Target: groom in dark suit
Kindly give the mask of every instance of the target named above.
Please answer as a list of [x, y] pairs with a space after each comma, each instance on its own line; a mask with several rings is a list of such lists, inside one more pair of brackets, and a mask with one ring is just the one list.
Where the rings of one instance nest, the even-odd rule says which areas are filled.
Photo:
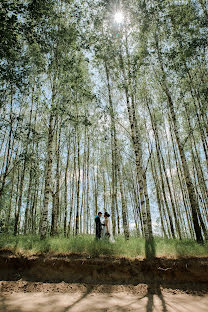
[[96, 238], [98, 241], [101, 237], [101, 235], [102, 225], [100, 219], [102, 215], [101, 211], [100, 213], [99, 211], [98, 214], [95, 219], [96, 227]]

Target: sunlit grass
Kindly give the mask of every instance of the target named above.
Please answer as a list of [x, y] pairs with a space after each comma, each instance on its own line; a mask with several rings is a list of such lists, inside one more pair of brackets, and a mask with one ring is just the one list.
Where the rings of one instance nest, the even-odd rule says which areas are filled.
[[[72, 236], [68, 238], [62, 237], [49, 237], [45, 240], [40, 240], [39, 236], [26, 235], [28, 236], [21, 235], [17, 236], [7, 235], [0, 234], [0, 249], [8, 249], [14, 252], [30, 255], [32, 254], [45, 253], [65, 254], [70, 253], [83, 253], [90, 256], [102, 256], [106, 255], [108, 256], [127, 257], [132, 258], [136, 257], [143, 258], [145, 257], [145, 242], [144, 238], [132, 236], [128, 241], [125, 241], [124, 237], [120, 236], [116, 238], [115, 243], [109, 243], [105, 241], [96, 241], [93, 235], [86, 235]], [[187, 257], [208, 257], [208, 242], [201, 246], [194, 241], [190, 240], [181, 240], [165, 239], [157, 237], [154, 240], [156, 252], [156, 257], [166, 257], [170, 258]]]

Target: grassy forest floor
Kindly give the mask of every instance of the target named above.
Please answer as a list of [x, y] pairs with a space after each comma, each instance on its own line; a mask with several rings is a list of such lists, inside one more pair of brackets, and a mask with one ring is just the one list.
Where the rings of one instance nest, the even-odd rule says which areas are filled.
[[[139, 257], [140, 258], [145, 258], [145, 242], [144, 238], [132, 236], [127, 242], [123, 236], [118, 236], [115, 241], [115, 243], [111, 243], [100, 240], [101, 241], [96, 241], [93, 235], [88, 235], [72, 236], [68, 238], [62, 237], [49, 237], [45, 240], [40, 240], [39, 236], [25, 235], [21, 235], [17, 236], [1, 234], [0, 237], [0, 248], [10, 250], [15, 253], [21, 253], [27, 255], [42, 253], [82, 253], [91, 256], [117, 256], [131, 258]], [[208, 242], [201, 245], [192, 240], [184, 239], [185, 240], [169, 239], [165, 239], [158, 237], [154, 238], [155, 250], [155, 256], [158, 257], [177, 258], [184, 257], [208, 257]]]

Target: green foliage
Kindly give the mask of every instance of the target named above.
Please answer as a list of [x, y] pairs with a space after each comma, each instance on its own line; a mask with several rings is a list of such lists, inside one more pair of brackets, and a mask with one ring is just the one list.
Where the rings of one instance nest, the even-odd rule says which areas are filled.
[[[85, 254], [92, 257], [104, 256], [137, 257], [145, 258], [145, 239], [140, 237], [132, 236], [127, 242], [122, 235], [117, 237], [115, 243], [111, 243], [104, 241], [96, 241], [93, 235], [88, 235], [72, 236], [68, 238], [60, 237], [49, 237], [44, 240], [40, 240], [39, 236], [30, 235], [26, 236], [21, 235], [19, 236], [10, 236], [2, 234], [0, 236], [0, 248], [5, 249], [9, 249], [15, 252], [32, 253], [32, 254], [39, 253], [78, 253]], [[208, 244], [200, 245], [191, 240], [181, 240], [165, 239], [158, 237], [155, 238], [156, 257], [167, 257], [171, 258], [186, 257], [204, 257], [208, 256]]]
[[[0, 35], [1, 39], [0, 46], [0, 82], [8, 82], [15, 87], [22, 88], [30, 71], [30, 56], [27, 52], [28, 47], [35, 48], [36, 50], [42, 48], [42, 53], [50, 49], [48, 37], [47, 38], [45, 33], [46, 27], [50, 28], [49, 23], [49, 18], [52, 14], [54, 1], [50, 0], [46, 1], [32, 1], [28, 4], [23, 1], [10, 0], [12, 1], [2, 0], [0, 4]], [[37, 57], [32, 60], [37, 61], [37, 65], [41, 66], [40, 61]]]

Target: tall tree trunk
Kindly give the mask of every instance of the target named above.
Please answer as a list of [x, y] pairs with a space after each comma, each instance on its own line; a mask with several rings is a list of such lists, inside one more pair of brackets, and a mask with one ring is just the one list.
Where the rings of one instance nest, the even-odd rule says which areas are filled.
[[167, 97], [167, 101], [170, 114], [173, 128], [178, 148], [181, 160], [184, 175], [187, 189], [189, 197], [192, 215], [193, 224], [197, 242], [202, 243], [203, 239], [200, 226], [199, 225], [197, 213], [198, 209], [199, 209], [197, 200], [193, 184], [187, 162], [185, 154], [182, 143], [180, 137], [174, 106], [172, 98], [166, 82], [166, 75], [164, 69], [160, 52], [159, 48], [159, 44], [157, 38], [156, 39], [156, 46], [158, 54], [158, 58], [160, 63], [160, 67], [162, 72], [163, 77], [162, 86], [165, 93]]
[[[144, 233], [147, 246], [146, 252], [148, 257], [153, 257], [155, 252], [153, 241], [152, 226], [148, 195], [147, 193], [145, 171], [144, 173], [142, 152], [141, 139], [139, 132], [136, 116], [135, 106], [133, 93], [131, 91], [129, 96], [129, 85], [131, 85], [130, 70], [130, 65], [128, 65], [128, 80], [127, 80], [125, 71], [123, 58], [121, 53], [119, 53], [120, 59], [121, 68], [123, 73], [124, 83], [125, 88], [126, 102], [132, 138], [136, 161], [136, 170], [137, 178], [139, 186], [139, 191], [141, 206], [142, 215], [142, 219], [144, 227]], [[128, 45], [126, 42], [126, 51], [127, 55], [128, 63], [130, 63], [128, 55], [128, 51], [127, 47]], [[129, 102], [131, 98], [131, 103]]]
[[45, 173], [45, 180], [44, 197], [44, 201], [42, 215], [41, 217], [42, 219], [41, 225], [40, 232], [41, 239], [45, 239], [47, 234], [48, 222], [48, 211], [49, 199], [51, 188], [51, 179], [52, 171], [53, 155], [53, 151], [54, 131], [54, 114], [51, 110], [50, 115], [48, 129], [48, 135], [47, 156], [47, 161]]
[[86, 228], [86, 233], [89, 234], [89, 220], [90, 216], [89, 201], [89, 186], [90, 188], [89, 181], [89, 165], [90, 151], [90, 147], [89, 132], [87, 135], [87, 171], [86, 175], [87, 183], [86, 200], [86, 213], [87, 217]]
[[8, 233], [9, 232], [10, 222], [12, 207], [13, 194], [14, 188], [15, 171], [15, 168], [14, 168], [12, 173], [11, 186], [11, 190], [9, 204], [7, 217], [6, 226], [6, 233]]
[[[11, 87], [10, 105], [10, 128], [8, 138], [7, 147], [5, 153], [5, 155], [6, 161], [3, 161], [2, 172], [4, 169], [4, 173], [1, 175], [3, 176], [2, 178], [0, 190], [0, 202], [2, 196], [5, 184], [7, 175], [8, 173], [10, 160], [10, 156], [12, 153], [11, 148], [11, 144], [13, 128], [13, 88]], [[5, 170], [4, 168], [5, 166]]]
[[84, 231], [84, 223], [85, 215], [84, 211], [85, 203], [85, 191], [86, 187], [85, 180], [85, 175], [86, 157], [86, 132], [85, 130], [84, 143], [84, 152], [82, 166], [82, 188], [81, 205], [79, 218], [80, 222], [80, 233], [81, 235]]
[[76, 215], [76, 219], [75, 223], [76, 221], [75, 228], [75, 235], [78, 235], [79, 233], [79, 209], [80, 193], [80, 136], [78, 132], [78, 128], [77, 130], [77, 163], [78, 169], [77, 186], [77, 200]]
[[120, 187], [121, 198], [122, 208], [122, 217], [123, 221], [124, 235], [126, 240], [128, 240], [130, 235], [129, 232], [129, 230], [127, 218], [127, 207], [124, 193], [123, 182], [123, 178], [121, 174], [120, 166], [118, 163], [118, 175]]
[[[152, 155], [150, 156], [151, 168], [152, 174], [155, 186], [156, 192], [157, 202], [159, 210], [160, 215], [160, 219], [161, 223], [162, 231], [165, 237], [167, 237], [163, 220], [162, 208], [162, 204], [160, 194], [159, 184], [158, 181], [155, 167], [153, 163]], [[150, 152], [150, 147], [149, 149], [149, 154]]]
[[67, 148], [67, 156], [65, 172], [64, 185], [65, 186], [64, 193], [64, 236], [66, 236], [67, 232], [67, 223], [68, 207], [68, 175], [70, 159], [70, 137], [69, 140]]
[[30, 164], [29, 182], [27, 193], [27, 199], [25, 212], [24, 221], [24, 235], [26, 235], [28, 230], [29, 214], [29, 207], [31, 196], [31, 191], [33, 175], [33, 171], [32, 164]]
[[19, 229], [20, 221], [22, 206], [23, 188], [26, 170], [27, 161], [29, 144], [29, 139], [31, 131], [31, 124], [33, 111], [34, 97], [34, 90], [32, 90], [32, 99], [30, 113], [29, 120], [29, 124], [27, 134], [26, 142], [26, 146], [24, 150], [24, 159], [22, 168], [22, 172], [20, 180], [19, 198], [18, 203], [18, 207], [17, 212], [15, 216], [14, 233], [15, 237], [18, 233]]
[[[112, 166], [112, 195], [111, 208], [112, 218], [113, 234], [115, 237], [116, 227], [115, 213], [117, 206], [117, 162], [115, 154], [116, 153], [115, 148], [116, 150], [115, 141], [115, 126], [114, 115], [112, 97], [112, 93], [110, 83], [110, 78], [109, 71], [106, 60], [104, 60], [104, 64], [106, 77], [108, 90], [108, 99], [110, 108], [111, 124], [111, 130], [110, 128], [111, 136], [111, 146]], [[119, 218], [118, 220], [118, 228], [119, 226]], [[117, 213], [118, 219], [119, 217]]]
[[75, 186], [76, 172], [77, 168], [76, 163], [76, 136], [75, 134], [74, 141], [73, 152], [74, 154], [73, 169], [71, 185], [71, 189], [70, 210], [69, 214], [68, 229], [67, 236], [71, 236], [70, 235], [72, 231], [72, 219], [74, 203], [74, 192]]
[[161, 180], [161, 185], [164, 199], [166, 207], [168, 214], [172, 236], [173, 238], [177, 237], [175, 235], [175, 231], [171, 214], [167, 200], [166, 196], [165, 183], [164, 183], [162, 170], [163, 170], [168, 188], [171, 201], [172, 208], [175, 220], [175, 224], [178, 231], [179, 237], [181, 240], [181, 236], [180, 229], [178, 223], [174, 205], [172, 195], [170, 188], [169, 182], [167, 176], [164, 160], [162, 155], [160, 146], [158, 134], [156, 125], [147, 100], [146, 103], [150, 116], [152, 128], [153, 130], [155, 139], [156, 147], [157, 160], [158, 160], [160, 174]]
[[53, 236], [58, 235], [58, 223], [60, 211], [60, 151], [61, 131], [61, 120], [60, 123], [60, 127], [57, 119], [57, 133], [56, 138], [57, 136], [56, 153], [56, 176], [55, 174], [56, 180], [56, 189], [54, 194], [53, 195], [52, 217], [51, 230], [51, 235]]

